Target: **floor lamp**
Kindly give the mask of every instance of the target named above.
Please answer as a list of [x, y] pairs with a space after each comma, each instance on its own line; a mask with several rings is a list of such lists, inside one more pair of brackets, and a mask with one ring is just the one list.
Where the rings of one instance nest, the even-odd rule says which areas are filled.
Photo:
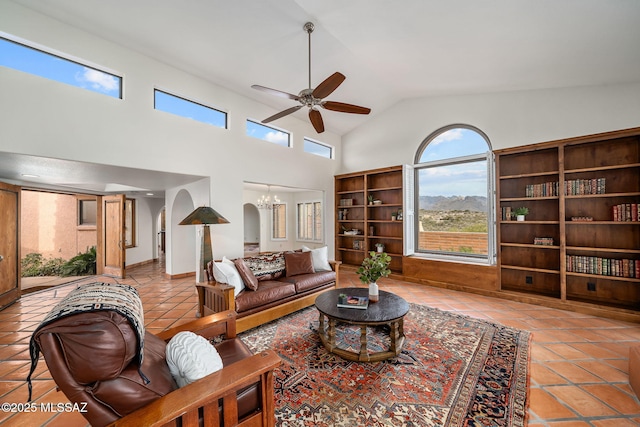
[[[199, 263], [201, 275], [206, 269], [208, 264], [213, 258], [212, 253], [211, 238], [209, 228], [209, 224], [225, 224], [230, 222], [211, 207], [201, 206], [196, 209], [180, 222], [179, 225], [204, 225], [201, 244], [200, 265]], [[200, 282], [204, 281], [201, 276]]]

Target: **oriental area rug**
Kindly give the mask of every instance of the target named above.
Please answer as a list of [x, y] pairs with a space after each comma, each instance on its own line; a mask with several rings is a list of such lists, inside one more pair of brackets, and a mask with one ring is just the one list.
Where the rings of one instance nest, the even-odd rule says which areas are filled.
[[[528, 332], [420, 305], [412, 304], [404, 322], [405, 342], [402, 351], [397, 357], [381, 362], [350, 362], [330, 353], [322, 346], [317, 333], [319, 313], [313, 306], [238, 335], [255, 352], [270, 348], [278, 353], [284, 362], [275, 373], [276, 426], [413, 426], [420, 427], [443, 426], [462, 427], [481, 426], [520, 427], [525, 425], [527, 406], [528, 365], [530, 336]], [[342, 324], [337, 335], [341, 347], [346, 346], [359, 352], [360, 329]], [[369, 349], [379, 351], [376, 347], [388, 346], [388, 332], [381, 330], [383, 326], [368, 328]]]

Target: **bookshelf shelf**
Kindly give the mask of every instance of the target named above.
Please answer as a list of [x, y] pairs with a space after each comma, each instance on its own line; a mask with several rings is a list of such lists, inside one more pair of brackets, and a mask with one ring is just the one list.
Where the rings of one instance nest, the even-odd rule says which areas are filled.
[[[613, 220], [629, 218], [629, 211], [637, 218], [637, 205], [640, 201], [640, 128], [624, 130], [496, 151], [498, 183], [497, 193], [497, 212], [506, 212], [520, 206], [529, 208], [530, 213], [524, 222], [498, 220], [498, 257], [501, 289], [553, 297], [568, 303], [588, 303], [608, 308], [640, 311], [640, 278], [634, 266], [640, 265], [640, 221]], [[551, 237], [554, 246], [532, 245], [534, 238]], [[602, 269], [602, 263], [608, 269], [615, 269], [615, 275], [591, 274]], [[572, 221], [572, 218], [588, 218], [592, 220]]]

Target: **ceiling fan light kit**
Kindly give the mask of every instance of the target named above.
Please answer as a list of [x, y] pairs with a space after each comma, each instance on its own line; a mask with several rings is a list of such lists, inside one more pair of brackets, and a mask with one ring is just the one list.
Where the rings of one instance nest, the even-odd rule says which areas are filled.
[[319, 109], [322, 108], [333, 111], [355, 114], [369, 114], [371, 110], [368, 108], [346, 103], [331, 101], [325, 101], [324, 98], [328, 96], [339, 87], [346, 78], [342, 73], [336, 72], [324, 80], [313, 90], [311, 86], [311, 34], [314, 29], [314, 23], [308, 22], [304, 24], [303, 28], [308, 35], [308, 45], [309, 55], [308, 59], [309, 79], [309, 84], [308, 88], [301, 90], [297, 96], [293, 94], [259, 85], [252, 85], [252, 88], [277, 96], [297, 101], [301, 104], [294, 106], [273, 115], [263, 120], [262, 123], [268, 123], [293, 113], [305, 106], [309, 108], [309, 120], [318, 134], [324, 132], [324, 124], [322, 116]]

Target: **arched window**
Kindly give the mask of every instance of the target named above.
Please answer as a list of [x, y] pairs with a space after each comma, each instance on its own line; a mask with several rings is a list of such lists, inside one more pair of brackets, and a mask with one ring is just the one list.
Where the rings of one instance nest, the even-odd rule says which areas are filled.
[[494, 163], [490, 143], [487, 136], [480, 130], [471, 126], [458, 124], [444, 127], [434, 132], [423, 141], [416, 154], [414, 168], [415, 183], [414, 194], [414, 251], [428, 257], [493, 263], [495, 258], [493, 178]]

